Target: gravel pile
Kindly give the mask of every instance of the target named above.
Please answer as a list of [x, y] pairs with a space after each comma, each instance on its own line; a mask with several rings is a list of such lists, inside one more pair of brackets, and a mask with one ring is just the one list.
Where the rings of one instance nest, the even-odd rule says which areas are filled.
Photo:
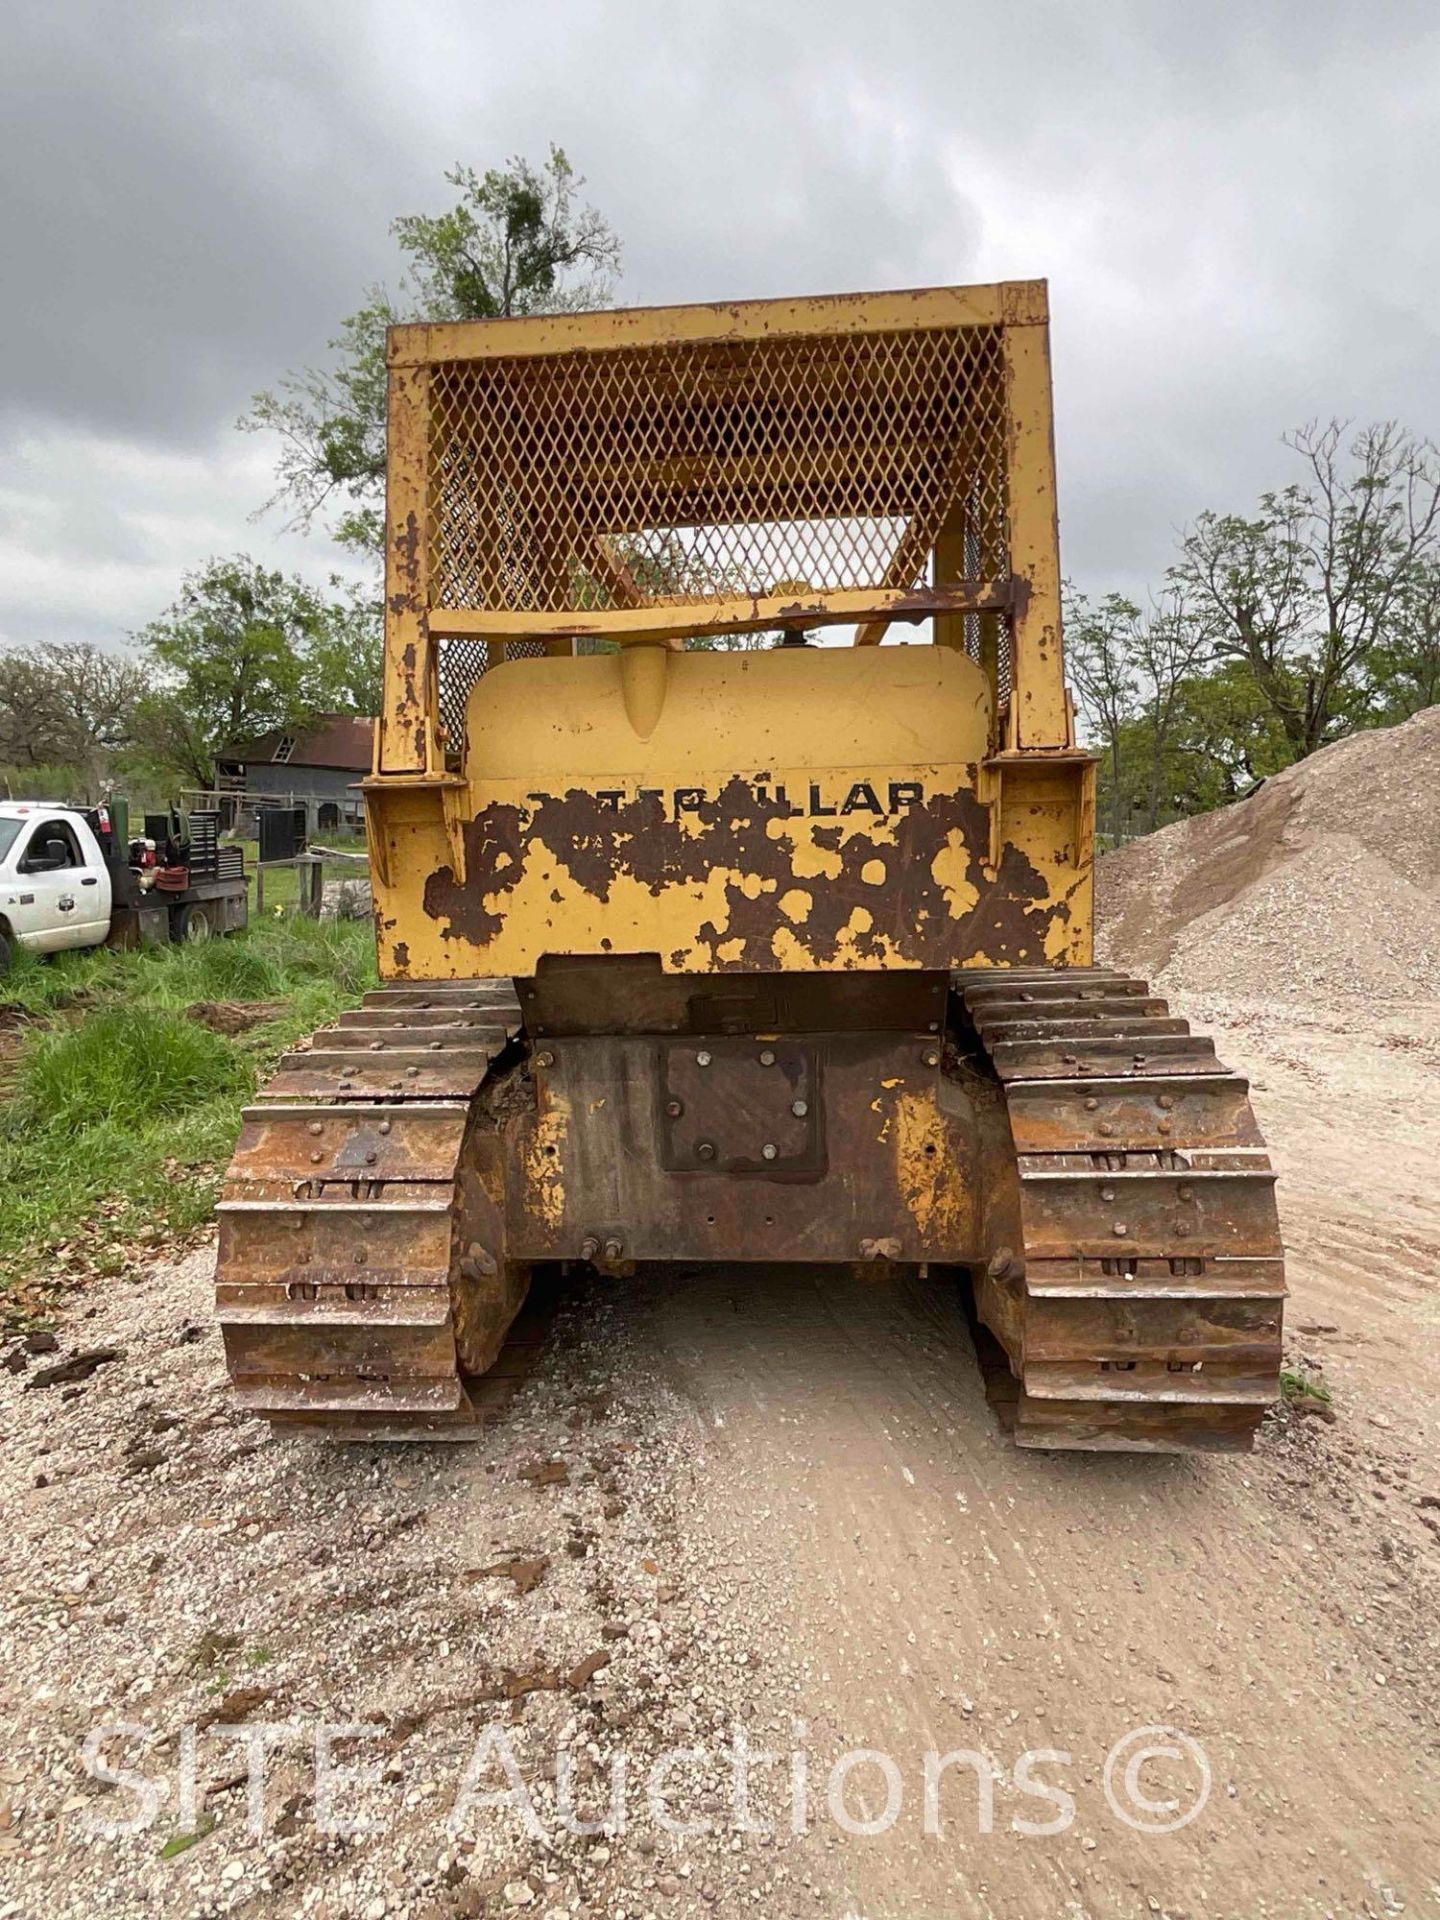
[[1096, 879], [1100, 958], [1146, 975], [1164, 991], [1229, 993], [1240, 997], [1430, 999], [1440, 993], [1440, 706], [1395, 728], [1356, 734], [1275, 777], [1244, 802], [1161, 830], [1101, 859]]

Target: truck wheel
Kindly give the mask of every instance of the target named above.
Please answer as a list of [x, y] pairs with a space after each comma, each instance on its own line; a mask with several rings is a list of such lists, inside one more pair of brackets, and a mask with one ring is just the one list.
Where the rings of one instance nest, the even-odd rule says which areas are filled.
[[175, 922], [174, 939], [189, 944], [202, 944], [209, 940], [213, 931], [207, 907], [200, 904], [189, 904], [179, 909]]
[[10, 935], [5, 930], [0, 930], [0, 976], [9, 972], [12, 960], [13, 949]]

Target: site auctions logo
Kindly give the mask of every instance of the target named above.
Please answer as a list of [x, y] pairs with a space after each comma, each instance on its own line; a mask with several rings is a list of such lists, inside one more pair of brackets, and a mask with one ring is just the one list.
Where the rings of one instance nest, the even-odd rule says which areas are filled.
[[[928, 1838], [964, 1827], [983, 1836], [996, 1831], [997, 1797], [1004, 1795], [1006, 1830], [1030, 1838], [1064, 1834], [1076, 1819], [1077, 1797], [1064, 1782], [1077, 1757], [1067, 1748], [1025, 1749], [1007, 1766], [988, 1748], [927, 1749], [909, 1775], [886, 1751], [849, 1748], [821, 1767], [809, 1749], [807, 1722], [793, 1721], [794, 1745], [786, 1752], [753, 1746], [745, 1726], [735, 1723], [725, 1745], [666, 1748], [653, 1757], [640, 1780], [624, 1748], [613, 1750], [605, 1767], [587, 1768], [585, 1812], [579, 1808], [571, 1726], [561, 1737], [544, 1788], [521, 1768], [505, 1723], [483, 1725], [436, 1820], [454, 1838], [474, 1831], [478, 1819], [509, 1818], [535, 1840], [548, 1844], [557, 1828], [573, 1836], [623, 1835], [641, 1821], [671, 1835], [807, 1833], [825, 1817], [846, 1836], [868, 1838], [891, 1831], [908, 1811]], [[79, 1753], [88, 1776], [119, 1796], [84, 1810], [81, 1822], [92, 1836], [112, 1839], [145, 1831], [162, 1815], [182, 1834], [202, 1831], [202, 1779], [226, 1742], [225, 1765], [233, 1772], [237, 1746], [244, 1754], [247, 1831], [257, 1839], [268, 1832], [267, 1766], [274, 1755], [301, 1756], [309, 1774], [313, 1827], [323, 1835], [353, 1837], [385, 1832], [397, 1797], [393, 1765], [382, 1773], [382, 1753], [389, 1755], [389, 1729], [377, 1723], [285, 1721], [183, 1726], [174, 1742], [174, 1775], [147, 1770], [160, 1740], [157, 1730], [133, 1721], [103, 1721], [88, 1732]], [[1212, 1781], [1209, 1759], [1196, 1739], [1171, 1726], [1147, 1726], [1127, 1731], [1103, 1758], [1104, 1799], [1112, 1815], [1131, 1830], [1160, 1837], [1190, 1824], [1208, 1803]], [[729, 1772], [729, 1820], [697, 1812], [702, 1779], [720, 1769]], [[760, 1818], [751, 1802], [758, 1773], [768, 1815]]]
[[[1130, 1731], [1108, 1751], [1103, 1775], [1106, 1800], [1118, 1819], [1133, 1829], [1147, 1834], [1164, 1834], [1177, 1831], [1195, 1819], [1209, 1801], [1212, 1779], [1208, 1758], [1198, 1741], [1170, 1726], [1148, 1726]], [[1176, 1772], [1187, 1791], [1177, 1799], [1151, 1799], [1143, 1790], [1142, 1774], [1147, 1764], [1159, 1761]]]

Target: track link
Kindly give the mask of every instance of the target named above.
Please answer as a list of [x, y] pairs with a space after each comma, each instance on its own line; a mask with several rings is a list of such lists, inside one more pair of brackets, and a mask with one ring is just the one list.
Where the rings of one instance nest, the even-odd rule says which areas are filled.
[[1219, 1063], [1211, 1040], [1192, 1033], [1143, 982], [1104, 968], [973, 970], [954, 977], [975, 1038], [1005, 1094], [1019, 1180], [1019, 1245], [995, 1247], [979, 1289], [982, 1315], [1004, 1343], [1020, 1385], [1014, 1437], [1031, 1447], [1171, 1451], [1246, 1449], [1278, 1390], [1285, 1272], [1271, 1166], [1248, 1102], [1248, 1082]]
[[237, 1402], [281, 1426], [316, 1425], [341, 1438], [463, 1439], [506, 1399], [534, 1357], [535, 1330], [512, 1325], [529, 1276], [496, 1260], [474, 1235], [476, 1212], [466, 1149], [484, 1082], [519, 1037], [519, 1007], [508, 980], [379, 989], [304, 1049], [288, 1053], [245, 1116], [220, 1203], [217, 1309]]

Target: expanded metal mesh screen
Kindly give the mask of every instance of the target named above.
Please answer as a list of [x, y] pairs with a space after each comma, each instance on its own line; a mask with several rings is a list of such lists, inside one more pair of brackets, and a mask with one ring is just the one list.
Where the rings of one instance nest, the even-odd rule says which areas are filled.
[[[486, 641], [454, 637], [441, 638], [438, 655], [439, 703], [440, 716], [452, 752], [459, 752], [463, 741], [466, 712], [470, 691], [487, 670], [490, 660]], [[546, 649], [543, 641], [520, 640], [502, 643], [504, 660], [544, 657]]]
[[1005, 518], [1005, 395], [999, 327], [975, 326], [749, 339], [456, 361], [435, 365], [430, 384], [431, 601], [438, 608], [564, 613], [868, 588], [909, 590], [922, 580], [936, 536], [961, 504], [979, 578], [1008, 572]]
[[[997, 613], [972, 613], [964, 615], [962, 628], [966, 653], [974, 660], [985, 666], [990, 675], [998, 708], [1008, 701], [1011, 689], [1011, 643], [1008, 622]], [[964, 571], [969, 578], [985, 577], [989, 557], [980, 531], [981, 521], [977, 502], [974, 510], [966, 515], [963, 533]]]

